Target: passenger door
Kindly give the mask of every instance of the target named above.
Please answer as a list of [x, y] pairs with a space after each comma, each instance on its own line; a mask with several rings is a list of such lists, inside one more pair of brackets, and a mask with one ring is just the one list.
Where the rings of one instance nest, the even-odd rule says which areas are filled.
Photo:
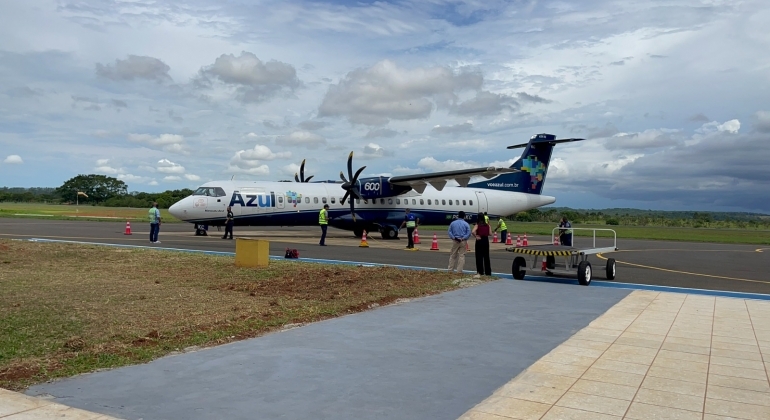
[[488, 205], [486, 196], [484, 192], [476, 191], [475, 193], [477, 198], [478, 204], [478, 212], [483, 213], [488, 211]]

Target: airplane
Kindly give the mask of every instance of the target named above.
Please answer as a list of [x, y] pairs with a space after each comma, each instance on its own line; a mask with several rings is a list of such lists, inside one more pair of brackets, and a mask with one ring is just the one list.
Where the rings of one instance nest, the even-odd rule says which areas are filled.
[[[196, 189], [193, 194], [172, 205], [168, 210], [173, 216], [183, 221], [196, 224], [196, 230], [202, 225], [220, 226], [226, 224], [226, 207], [231, 206], [235, 226], [317, 226], [319, 213], [325, 204], [329, 205], [329, 226], [351, 231], [360, 238], [365, 230], [369, 232], [378, 231], [384, 239], [397, 239], [405, 208], [410, 208], [423, 225], [449, 225], [457, 216], [459, 211], [464, 211], [468, 222], [474, 223], [478, 213], [487, 213], [490, 218], [505, 217], [534, 208], [554, 203], [555, 197], [541, 195], [553, 149], [556, 144], [585, 140], [576, 138], [558, 139], [553, 134], [536, 134], [526, 143], [509, 146], [508, 149], [524, 148], [523, 155], [508, 168], [486, 167], [390, 177], [380, 176], [358, 179], [365, 166], [352, 173], [352, 151], [347, 160], [347, 177], [340, 171], [341, 181], [330, 180], [309, 182], [312, 177], [304, 178], [304, 160], [294, 183], [289, 182], [243, 181], [237, 180], [208, 182]], [[460, 186], [446, 186], [449, 180], [455, 180]]]

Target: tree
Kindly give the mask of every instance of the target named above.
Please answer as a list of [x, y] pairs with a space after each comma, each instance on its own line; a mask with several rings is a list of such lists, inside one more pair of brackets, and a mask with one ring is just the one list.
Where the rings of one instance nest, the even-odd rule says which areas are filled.
[[57, 193], [65, 200], [70, 201], [75, 201], [78, 192], [83, 192], [89, 196], [88, 201], [101, 202], [114, 197], [119, 197], [127, 194], [127, 185], [122, 181], [108, 176], [91, 174], [92, 175], [79, 175], [66, 181], [62, 186], [56, 189]]

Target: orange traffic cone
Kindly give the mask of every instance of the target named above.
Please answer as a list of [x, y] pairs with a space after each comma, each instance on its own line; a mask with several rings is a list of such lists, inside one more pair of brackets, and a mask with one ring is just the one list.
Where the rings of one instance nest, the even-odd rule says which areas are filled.
[[554, 235], [553, 241], [553, 245], [559, 245], [559, 240], [557, 235]]
[[439, 250], [437, 238], [437, 236], [434, 232], [432, 243], [430, 250]]
[[522, 246], [526, 247], [528, 246], [528, 242], [527, 235], [525, 232], [524, 236]]
[[517, 235], [516, 247], [521, 247], [522, 243], [521, 244], [521, 239], [520, 235]]
[[363, 230], [362, 238], [359, 247], [369, 247], [367, 240], [366, 232], [367, 231]]
[[512, 234], [508, 234], [507, 237], [505, 245], [513, 245], [512, 238]]
[[125, 229], [125, 231], [124, 235], [132, 235], [131, 230], [130, 223], [131, 222], [127, 221]]
[[498, 237], [496, 232], [494, 232], [493, 239], [492, 243], [498, 243], [499, 241], [498, 242]]
[[417, 228], [415, 228], [413, 235], [413, 243], [415, 244], [419, 244], [421, 243], [420, 240]]

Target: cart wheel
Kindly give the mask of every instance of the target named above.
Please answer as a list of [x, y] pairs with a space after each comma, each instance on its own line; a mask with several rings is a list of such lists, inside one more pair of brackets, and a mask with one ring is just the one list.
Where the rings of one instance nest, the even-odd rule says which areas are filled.
[[521, 280], [524, 278], [526, 271], [521, 268], [526, 268], [526, 260], [522, 257], [517, 257], [513, 260], [512, 267], [512, 274], [514, 279]]
[[588, 261], [581, 261], [578, 266], [577, 272], [579, 284], [586, 286], [590, 284], [592, 276], [592, 272], [591, 265]]
[[616, 275], [616, 262], [614, 258], [608, 258], [606, 265], [606, 279], [610, 280], [614, 280]]
[[546, 267], [549, 269], [554, 269], [555, 267], [555, 257], [551, 255], [550, 255], [546, 257]]

